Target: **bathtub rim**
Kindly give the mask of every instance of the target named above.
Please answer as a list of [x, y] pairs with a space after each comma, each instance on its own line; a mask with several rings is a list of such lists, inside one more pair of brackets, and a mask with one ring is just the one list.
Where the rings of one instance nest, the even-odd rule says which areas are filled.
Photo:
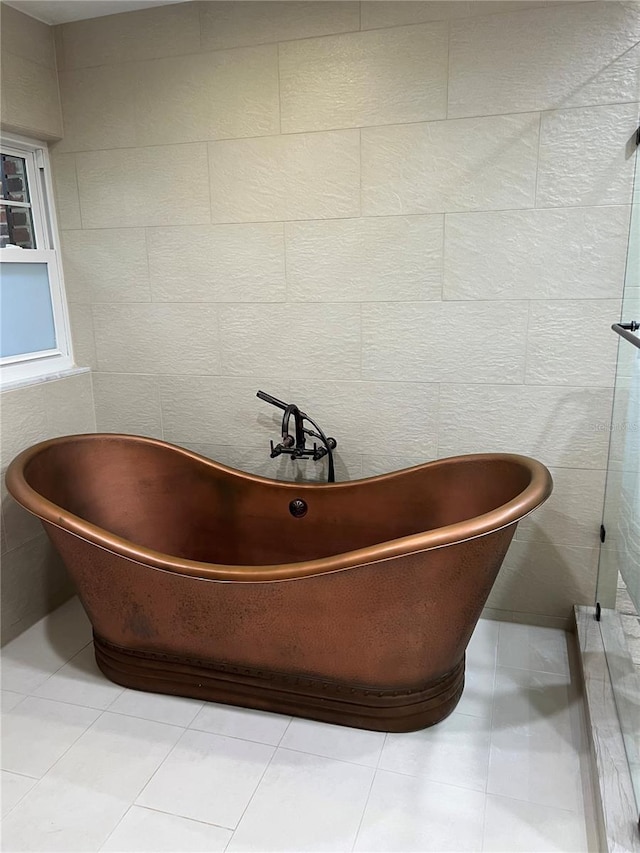
[[[528, 456], [506, 453], [464, 454], [435, 460], [373, 477], [330, 484], [300, 483], [275, 480], [235, 469], [180, 446], [158, 439], [121, 433], [84, 433], [61, 436], [40, 442], [24, 450], [11, 461], [5, 476], [8, 491], [21, 506], [41, 520], [96, 546], [146, 567], [201, 579], [231, 582], [264, 583], [300, 579], [343, 571], [457, 544], [491, 534], [520, 521], [544, 503], [554, 489], [551, 474], [543, 464]], [[230, 565], [209, 563], [178, 558], [156, 551], [114, 534], [60, 507], [41, 495], [26, 482], [24, 471], [29, 462], [41, 452], [60, 444], [99, 440], [118, 440], [155, 446], [185, 456], [228, 475], [290, 491], [292, 497], [303, 490], [325, 490], [347, 489], [372, 480], [382, 481], [396, 479], [418, 469], [441, 467], [465, 461], [511, 461], [527, 469], [532, 477], [529, 484], [512, 500], [484, 514], [425, 532], [418, 533], [350, 551], [302, 562], [271, 565]]]

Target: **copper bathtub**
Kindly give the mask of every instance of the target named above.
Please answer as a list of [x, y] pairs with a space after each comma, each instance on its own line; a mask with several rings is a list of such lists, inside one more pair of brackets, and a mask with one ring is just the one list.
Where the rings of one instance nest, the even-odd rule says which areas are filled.
[[461, 456], [365, 480], [326, 485], [282, 483], [246, 474], [161, 441], [125, 435], [99, 434], [63, 437], [38, 444], [16, 457], [6, 475], [8, 490], [19, 503], [42, 520], [46, 531], [67, 565], [92, 624], [97, 663], [108, 678], [124, 686], [268, 710], [373, 730], [408, 731], [432, 725], [452, 712], [463, 691], [465, 650], [520, 519], [544, 502], [553, 488], [550, 474], [542, 464], [522, 456], [503, 454]]

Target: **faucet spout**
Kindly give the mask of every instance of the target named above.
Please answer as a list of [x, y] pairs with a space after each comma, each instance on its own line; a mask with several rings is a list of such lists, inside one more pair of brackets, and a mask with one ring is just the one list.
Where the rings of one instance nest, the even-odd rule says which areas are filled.
[[295, 447], [297, 451], [301, 451], [305, 449], [305, 434], [303, 422], [304, 417], [297, 406], [293, 404], [288, 404], [285, 409], [282, 422], [282, 442], [285, 447], [292, 447], [294, 444], [294, 439], [289, 433], [289, 424], [292, 415], [294, 419], [295, 429]]

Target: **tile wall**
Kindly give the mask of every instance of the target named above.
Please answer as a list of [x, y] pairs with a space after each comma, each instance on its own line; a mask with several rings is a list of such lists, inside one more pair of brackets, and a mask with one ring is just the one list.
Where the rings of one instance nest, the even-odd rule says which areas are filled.
[[573, 604], [593, 601], [616, 344], [608, 326], [619, 317], [627, 242], [633, 163], [627, 143], [638, 121], [640, 12], [636, 3], [224, 2], [187, 3], [64, 25], [56, 31], [64, 137], [53, 149], [66, 277], [78, 355], [93, 368], [97, 428], [160, 436], [250, 471], [292, 477], [293, 463], [268, 459], [268, 439], [277, 437], [277, 417], [254, 397], [258, 387], [302, 405], [339, 441], [339, 478], [367, 476], [440, 456], [492, 450], [532, 454], [551, 467], [557, 489], [545, 508], [521, 526], [489, 603], [496, 617], [552, 623], [567, 617]]
[[[95, 417], [90, 374], [84, 374], [3, 392], [0, 396], [1, 455], [0, 461], [1, 507], [0, 549], [1, 553], [1, 643], [11, 639], [65, 600], [73, 589], [65, 571], [45, 536], [40, 523], [18, 506], [9, 496], [4, 485], [4, 474], [12, 458], [28, 446], [54, 436], [95, 430]], [[2, 68], [0, 101], [2, 129], [40, 139], [54, 138], [63, 135], [56, 69], [54, 34], [52, 28], [3, 4], [0, 8]]]

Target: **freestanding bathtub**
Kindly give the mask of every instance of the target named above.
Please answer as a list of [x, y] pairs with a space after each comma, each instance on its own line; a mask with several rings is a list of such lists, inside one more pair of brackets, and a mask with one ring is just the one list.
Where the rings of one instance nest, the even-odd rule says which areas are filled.
[[454, 709], [464, 688], [464, 652], [520, 519], [544, 502], [553, 488], [550, 474], [542, 464], [520, 455], [492, 454], [456, 457], [365, 480], [328, 485], [282, 483], [246, 474], [161, 441], [126, 435], [96, 434], [63, 437], [40, 443], [18, 455], [5, 478], [12, 497], [40, 519], [67, 566], [93, 627], [97, 663], [108, 678], [124, 686], [286, 713], [373, 730], [410, 731], [437, 723]]

